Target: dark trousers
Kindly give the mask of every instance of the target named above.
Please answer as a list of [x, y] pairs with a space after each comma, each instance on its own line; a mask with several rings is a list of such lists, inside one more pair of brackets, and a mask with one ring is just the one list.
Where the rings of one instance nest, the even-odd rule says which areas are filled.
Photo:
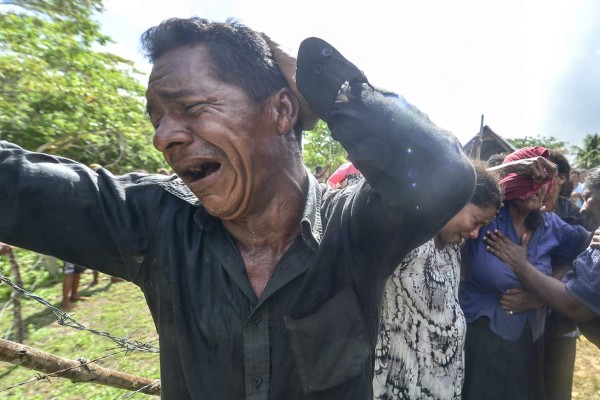
[[576, 324], [567, 320], [555, 313], [551, 313], [546, 322], [546, 331], [544, 337], [544, 376], [546, 400], [571, 400], [571, 395], [575, 360], [576, 356], [576, 337], [565, 337], [564, 334], [569, 333], [577, 328]]
[[543, 352], [543, 337], [533, 342], [530, 329], [525, 329], [519, 340], [515, 342], [504, 339], [492, 332], [489, 328], [489, 319], [481, 318], [467, 325], [465, 348], [465, 379], [462, 396], [462, 400], [544, 400], [543, 374], [542, 370]]

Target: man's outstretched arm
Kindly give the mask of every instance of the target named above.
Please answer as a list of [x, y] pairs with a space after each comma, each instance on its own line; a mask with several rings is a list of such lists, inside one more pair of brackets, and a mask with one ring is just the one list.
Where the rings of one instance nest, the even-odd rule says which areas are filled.
[[[150, 231], [145, 226], [150, 226], [156, 214], [149, 211], [152, 206], [150, 199], [145, 202], [129, 202], [133, 190], [143, 190], [143, 184], [136, 188], [113, 176], [106, 169], [97, 173], [84, 165], [68, 159], [27, 151], [11, 143], [0, 141], [0, 241], [45, 254], [50, 254], [60, 258], [103, 271], [108, 266], [113, 273], [118, 265], [139, 262], [148, 243]], [[145, 214], [149, 219], [141, 218]], [[145, 197], [139, 195], [138, 200]]]

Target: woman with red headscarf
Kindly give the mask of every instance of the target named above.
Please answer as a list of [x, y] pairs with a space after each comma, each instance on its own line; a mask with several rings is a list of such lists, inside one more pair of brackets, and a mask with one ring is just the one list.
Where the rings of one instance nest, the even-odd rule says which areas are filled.
[[[553, 180], [550, 175], [541, 170], [537, 177], [510, 173], [498, 182], [504, 189], [504, 205], [490, 224], [482, 229], [478, 238], [468, 241], [463, 251], [464, 278], [460, 287], [460, 302], [467, 321], [467, 331], [465, 345], [465, 377], [462, 398], [467, 400], [472, 399], [500, 400], [511, 399], [535, 400], [544, 399], [543, 378], [541, 365], [543, 344], [541, 339], [547, 311], [547, 307], [540, 303], [538, 308], [525, 310], [514, 309], [499, 300], [499, 295], [524, 286], [508, 266], [486, 250], [486, 244], [483, 238], [487, 231], [500, 231], [518, 244], [525, 234], [529, 238], [528, 259], [538, 269], [548, 275], [552, 274], [551, 257], [573, 258], [585, 248], [589, 234], [583, 227], [565, 224], [555, 213], [545, 213], [541, 211], [542, 201]], [[548, 150], [542, 147], [527, 147], [505, 157], [504, 164], [520, 160], [548, 157]]]

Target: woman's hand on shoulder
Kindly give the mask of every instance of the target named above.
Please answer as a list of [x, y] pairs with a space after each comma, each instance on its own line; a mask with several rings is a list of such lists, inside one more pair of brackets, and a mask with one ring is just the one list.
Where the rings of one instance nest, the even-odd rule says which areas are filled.
[[518, 268], [528, 263], [527, 256], [527, 249], [529, 238], [525, 233], [521, 239], [521, 244], [516, 244], [499, 230], [492, 231], [487, 231], [482, 240], [486, 243], [486, 250], [497, 257], [506, 264], [514, 271]]

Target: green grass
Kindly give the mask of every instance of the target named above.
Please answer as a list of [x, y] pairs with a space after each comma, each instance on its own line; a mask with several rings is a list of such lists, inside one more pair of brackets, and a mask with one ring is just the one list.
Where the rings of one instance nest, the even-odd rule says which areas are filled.
[[[157, 334], [142, 293], [136, 286], [128, 282], [110, 283], [110, 277], [100, 273], [100, 284], [91, 288], [87, 287], [93, 278], [90, 272], [82, 275], [79, 294], [92, 297], [90, 301], [80, 302], [69, 313], [73, 318], [88, 328], [108, 332], [114, 336], [123, 337], [142, 342], [150, 342], [158, 347]], [[32, 299], [23, 299], [22, 304], [27, 334], [23, 343], [58, 356], [74, 360], [80, 357], [92, 360], [114, 352], [117, 346], [112, 340], [87, 332], [60, 326], [50, 310]], [[36, 372], [26, 368], [0, 362], [0, 399], [26, 399], [30, 400], [65, 399], [117, 399], [131, 392], [101, 385], [88, 383], [72, 383], [69, 379], [51, 378], [51, 384], [44, 380], [31, 383], [4, 391], [8, 387], [28, 380], [35, 376]], [[100, 366], [151, 379], [159, 379], [159, 354], [134, 352], [127, 354], [123, 353], [100, 360], [96, 364]], [[35, 293], [56, 306], [60, 301], [62, 286], [62, 278], [49, 278], [44, 280], [44, 284], [36, 289]], [[4, 336], [13, 319], [10, 307], [0, 321], [0, 335]], [[136, 394], [131, 399], [154, 398], [143, 394]]]
[[577, 352], [573, 382], [573, 390], [572, 395], [573, 400], [583, 400], [600, 399], [600, 349], [590, 342], [581, 336], [577, 343]]

